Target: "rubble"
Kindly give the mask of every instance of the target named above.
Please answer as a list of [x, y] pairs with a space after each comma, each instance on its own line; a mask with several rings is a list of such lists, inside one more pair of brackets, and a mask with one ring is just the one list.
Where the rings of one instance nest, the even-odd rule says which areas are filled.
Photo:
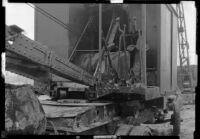
[[46, 129], [46, 119], [45, 114], [41, 105], [30, 85], [15, 86], [15, 85], [6, 84], [5, 89], [5, 128], [9, 135], [10, 134], [44, 134]]

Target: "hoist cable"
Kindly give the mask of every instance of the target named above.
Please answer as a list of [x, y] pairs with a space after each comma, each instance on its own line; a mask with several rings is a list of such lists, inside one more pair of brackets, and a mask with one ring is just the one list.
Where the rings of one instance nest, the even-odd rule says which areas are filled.
[[71, 32], [76, 33], [78, 35], [81, 33], [78, 33], [74, 31], [73, 31], [72, 27], [66, 24], [59, 19], [54, 16], [41, 8], [37, 6], [32, 6], [31, 4], [27, 3], [27, 5], [35, 9], [39, 12], [53, 21], [60, 25], [64, 28], [70, 31]]

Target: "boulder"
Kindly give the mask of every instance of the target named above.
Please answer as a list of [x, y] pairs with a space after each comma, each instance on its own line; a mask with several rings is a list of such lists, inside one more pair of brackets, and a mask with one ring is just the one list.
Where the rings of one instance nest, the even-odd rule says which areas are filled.
[[38, 99], [33, 90], [32, 86], [28, 85], [23, 85], [19, 86], [7, 84], [5, 86], [5, 129], [8, 134], [44, 134], [46, 129], [46, 119], [44, 111]]

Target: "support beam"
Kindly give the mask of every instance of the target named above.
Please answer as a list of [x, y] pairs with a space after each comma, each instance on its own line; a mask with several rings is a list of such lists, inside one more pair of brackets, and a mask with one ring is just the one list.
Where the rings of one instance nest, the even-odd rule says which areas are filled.
[[141, 66], [141, 73], [142, 83], [146, 84], [145, 85], [147, 84], [146, 73], [146, 4], [142, 4], [141, 10], [142, 10], [141, 14], [142, 18], [141, 16], [142, 22], [141, 21], [142, 25], [142, 34], [141, 38], [142, 36], [141, 49], [141, 56], [142, 60], [140, 61], [142, 61]]
[[99, 54], [100, 54], [102, 46], [102, 40], [101, 42], [102, 38], [102, 4], [99, 4]]

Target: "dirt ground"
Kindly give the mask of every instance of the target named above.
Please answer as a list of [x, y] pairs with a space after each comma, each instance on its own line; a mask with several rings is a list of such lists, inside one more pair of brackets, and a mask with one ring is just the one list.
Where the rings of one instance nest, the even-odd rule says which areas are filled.
[[183, 120], [181, 123], [181, 129], [180, 138], [183, 139], [191, 139], [195, 138], [193, 136], [193, 134], [195, 130], [195, 105], [191, 105], [191, 104], [189, 105], [184, 105], [182, 110], [181, 113], [181, 117]]

